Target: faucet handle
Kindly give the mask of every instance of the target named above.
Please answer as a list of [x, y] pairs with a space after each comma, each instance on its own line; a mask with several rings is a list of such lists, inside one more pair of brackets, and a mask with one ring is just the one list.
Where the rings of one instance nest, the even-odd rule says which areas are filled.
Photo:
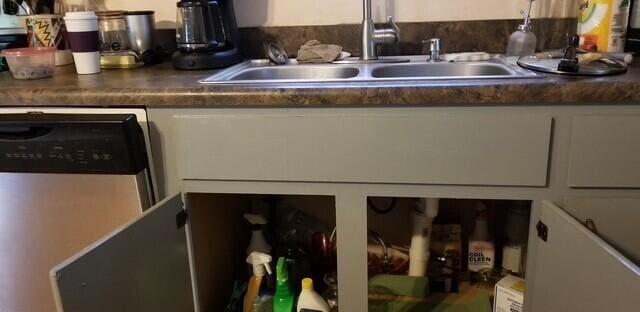
[[392, 28], [398, 38], [399, 38], [400, 32], [400, 30], [398, 26], [395, 22], [393, 17], [391, 16], [387, 16], [387, 21]]

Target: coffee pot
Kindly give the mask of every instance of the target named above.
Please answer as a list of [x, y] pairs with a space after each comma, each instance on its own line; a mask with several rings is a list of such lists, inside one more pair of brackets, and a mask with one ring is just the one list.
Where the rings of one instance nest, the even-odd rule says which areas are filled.
[[177, 18], [176, 41], [178, 50], [173, 57], [173, 65], [179, 69], [207, 69], [227, 67], [242, 61], [238, 51], [238, 32], [232, 0], [182, 0], [177, 3]]

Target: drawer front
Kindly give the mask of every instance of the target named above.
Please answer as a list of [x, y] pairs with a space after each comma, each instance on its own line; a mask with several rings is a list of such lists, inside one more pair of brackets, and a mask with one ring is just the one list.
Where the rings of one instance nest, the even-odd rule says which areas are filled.
[[640, 188], [640, 116], [581, 116], [573, 119], [570, 154], [568, 180], [569, 186], [578, 188], [582, 187], [587, 188], [599, 187], [614, 188]]
[[266, 115], [187, 115], [175, 116], [179, 150], [180, 175], [182, 179], [339, 182], [405, 183], [428, 184], [546, 186], [552, 117], [536, 115], [454, 114], [386, 115], [323, 114], [297, 115], [283, 113]]

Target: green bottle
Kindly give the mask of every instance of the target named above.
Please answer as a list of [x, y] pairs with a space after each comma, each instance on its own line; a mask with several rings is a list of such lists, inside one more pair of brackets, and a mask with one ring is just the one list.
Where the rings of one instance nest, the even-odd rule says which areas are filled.
[[294, 307], [294, 295], [291, 289], [289, 281], [289, 275], [287, 266], [286, 261], [284, 257], [279, 257], [277, 262], [276, 271], [276, 288], [275, 293], [273, 299], [273, 312], [292, 312]]

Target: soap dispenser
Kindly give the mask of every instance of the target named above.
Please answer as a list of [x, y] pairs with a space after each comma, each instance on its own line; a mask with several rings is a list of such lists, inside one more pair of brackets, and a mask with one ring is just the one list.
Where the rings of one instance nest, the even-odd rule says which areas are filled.
[[537, 39], [535, 35], [532, 31], [531, 20], [531, 13], [532, 5], [534, 0], [529, 0], [529, 4], [528, 9], [524, 18], [524, 23], [518, 26], [517, 30], [511, 34], [507, 48], [506, 55], [509, 56], [526, 56], [534, 54], [537, 43]]
[[259, 295], [263, 277], [265, 273], [272, 274], [270, 266], [272, 259], [270, 255], [259, 252], [252, 252], [247, 258], [246, 262], [252, 265], [253, 271], [253, 275], [250, 279], [247, 287], [247, 291], [244, 298], [243, 303], [243, 312], [252, 312], [253, 302]]

